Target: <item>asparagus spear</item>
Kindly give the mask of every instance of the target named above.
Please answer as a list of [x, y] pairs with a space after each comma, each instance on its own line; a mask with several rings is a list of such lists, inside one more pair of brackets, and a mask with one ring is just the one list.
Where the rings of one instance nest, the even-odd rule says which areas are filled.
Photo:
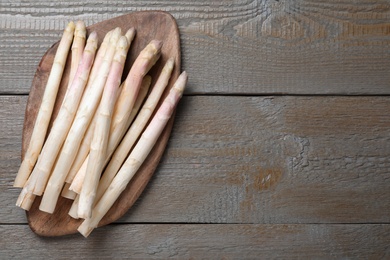
[[70, 183], [65, 183], [65, 184], [62, 190], [61, 195], [62, 197], [67, 198], [69, 199], [74, 200], [78, 194], [70, 190], [69, 191]]
[[76, 193], [77, 194], [75, 199], [74, 200], [68, 213], [68, 215], [75, 219], [79, 219], [78, 212], [78, 206], [80, 195]]
[[[77, 152], [77, 154], [73, 161], [72, 165], [69, 170], [65, 180], [66, 183], [69, 183], [69, 187], [77, 173], [81, 168], [87, 167], [86, 162], [85, 160], [89, 153], [90, 149], [91, 142], [92, 140], [95, 127], [99, 108], [98, 108], [95, 113], [82, 141]], [[83, 169], [84, 172], [87, 169]], [[69, 168], [64, 169], [64, 171]]]
[[82, 57], [84, 48], [85, 48], [86, 34], [86, 29], [85, 25], [83, 21], [78, 21], [75, 26], [74, 37], [71, 49], [71, 67], [69, 76], [68, 89], [70, 86], [74, 78], [80, 61]]
[[23, 196], [23, 201], [22, 201], [20, 206], [22, 209], [29, 210], [31, 207], [35, 199], [36, 195], [35, 195], [31, 193], [28, 193]]
[[[89, 152], [89, 149], [92, 138], [95, 125], [96, 121], [96, 112], [89, 127], [87, 131], [80, 146], [79, 150], [75, 159], [74, 160], [72, 165], [66, 178], [66, 183], [72, 183], [73, 180], [76, 174], [82, 166]], [[105, 50], [107, 46], [106, 38], [113, 32], [111, 30], [106, 36], [98, 52], [95, 63], [96, 65], [98, 61], [100, 52], [104, 55]], [[125, 37], [126, 37], [130, 47], [135, 35], [135, 28], [131, 28], [126, 32]], [[91, 75], [91, 79], [95, 75], [92, 75], [94, 71], [92, 69]], [[119, 88], [122, 89], [122, 86]]]
[[125, 36], [129, 44], [130, 47], [131, 43], [133, 40], [135, 36], [135, 28], [131, 27], [133, 28], [131, 28], [126, 32]]
[[[129, 126], [128, 119], [135, 102], [143, 78], [160, 57], [161, 53], [162, 41], [152, 40], [141, 52], [135, 61], [124, 83], [124, 85], [114, 109], [114, 115], [112, 119], [108, 144], [107, 156], [105, 158], [103, 168], [107, 162]], [[87, 168], [80, 168], [80, 169], [78, 174], [83, 174], [80, 176], [85, 176], [85, 173], [80, 171]], [[73, 183], [70, 188], [75, 191], [73, 188]], [[88, 160], [87, 156], [86, 160]]]
[[[135, 104], [129, 117], [126, 124], [130, 125], [133, 120], [138, 112], [139, 109], [147, 93], [151, 83], [151, 77], [147, 75], [148, 76], [145, 76], [141, 84], [141, 87], [136, 100]], [[79, 170], [75, 176], [69, 189], [79, 194], [81, 191], [87, 169], [87, 165], [89, 160], [89, 156], [87, 156], [82, 164], [82, 165]]]
[[[131, 123], [137, 114], [148, 92], [151, 80], [151, 77], [147, 75], [144, 79], [141, 86], [139, 93], [132, 111], [129, 118], [129, 122]], [[80, 174], [78, 176], [77, 174], [72, 185], [73, 185], [73, 189], [72, 192], [74, 189], [76, 194], [81, 192], [82, 185], [85, 176], [81, 176], [81, 174]], [[74, 218], [78, 218], [77, 212], [78, 206], [79, 197], [78, 195], [75, 199], [69, 212], [69, 215]], [[86, 160], [82, 167], [87, 167]], [[81, 172], [87, 172], [83, 170], [82, 170]]]
[[[97, 75], [102, 63], [112, 35], [114, 31], [110, 31], [105, 37], [98, 52], [96, 59], [91, 71], [87, 87], [86, 88], [85, 93], [90, 93], [95, 90], [92, 88], [93, 84], [93, 80], [90, 79], [93, 78]], [[29, 178], [18, 199], [16, 205], [26, 210], [29, 210], [35, 197], [32, 193], [34, 190], [35, 184], [31, 180], [31, 178]], [[112, 42], [115, 51], [116, 42], [120, 34], [120, 30], [117, 30], [116, 34]], [[85, 95], [82, 100], [87, 99], [86, 101], [82, 101], [81, 103], [84, 103], [84, 106], [88, 106], [88, 99], [89, 95]], [[109, 61], [111, 57], [107, 56], [107, 61]], [[105, 65], [109, 68], [108, 64]], [[70, 42], [69, 45], [70, 47]]]
[[[76, 158], [74, 158], [73, 163], [69, 163], [68, 166], [71, 165], [66, 181], [67, 183], [71, 183], [75, 175], [81, 166], [87, 155], [89, 151], [90, 141], [92, 139], [93, 131], [96, 121], [94, 116], [93, 118], [83, 139], [77, 152]], [[107, 49], [109, 44], [110, 38], [114, 30], [110, 30], [105, 36], [99, 48], [93, 65], [85, 92], [86, 93], [90, 93], [90, 89], [100, 67], [102, 63]], [[73, 193], [69, 189], [70, 185], [66, 185], [63, 197], [71, 198], [75, 195], [69, 195]], [[68, 170], [67, 167], [64, 172]], [[71, 158], [68, 159], [71, 160]]]
[[[81, 141], [90, 122], [93, 114], [97, 107], [102, 94], [112, 61], [114, 55], [117, 42], [121, 34], [120, 27], [114, 30], [110, 39], [110, 43], [95, 79], [90, 88], [86, 90], [81, 101], [75, 118], [71, 127], [61, 152], [59, 156], [73, 157], [77, 151]], [[38, 178], [37, 183], [34, 188], [34, 194], [38, 195], [42, 195], [51, 169], [46, 168], [45, 171], [41, 171], [46, 175], [42, 175]]]
[[86, 218], [77, 230], [84, 236], [87, 237], [98, 224], [120, 195], [139, 168], [153, 147], [173, 112], [175, 107], [180, 99], [187, 81], [187, 75], [184, 71], [179, 77], [168, 95], [145, 130], [140, 139], [114, 179], [100, 200], [93, 209], [91, 218]]
[[73, 39], [73, 34], [75, 27], [74, 23], [70, 22], [65, 29], [61, 40], [57, 50], [47, 83], [40, 108], [34, 126], [29, 145], [22, 162], [14, 183], [14, 187], [23, 187], [28, 179], [42, 149], [53, 109], [58, 90], [61, 80], [71, 43]]
[[32, 187], [31, 180], [31, 175], [30, 175], [23, 188], [16, 202], [16, 206], [20, 207], [23, 209], [28, 211], [31, 207], [34, 200], [35, 200], [36, 194], [35, 196], [32, 192], [33, 185]]
[[110, 130], [110, 136], [107, 153], [111, 156], [112, 152], [113, 152], [129, 126], [128, 119], [133, 107], [144, 77], [160, 57], [161, 53], [162, 41], [152, 40], [141, 52], [135, 61], [125, 81], [124, 85], [114, 109], [114, 115]]
[[[95, 114], [84, 136], [77, 152], [77, 154], [73, 161], [73, 162], [67, 174], [65, 181], [67, 183], [69, 183], [69, 189], [71, 184], [78, 171], [82, 166], [85, 159], [89, 153], [91, 141], [92, 141], [93, 134], [96, 123], [96, 114]], [[64, 169], [65, 173], [66, 169]]]
[[96, 197], [95, 204], [99, 201], [102, 196], [120, 168], [125, 160], [131, 149], [142, 132], [158, 103], [165, 88], [166, 87], [171, 76], [174, 64], [174, 59], [172, 58], [167, 61], [167, 62], [162, 70], [160, 75], [156, 83], [146, 101], [137, 117], [130, 127], [120, 144], [116, 149], [101, 178], [99, 184]]
[[[92, 84], [100, 70], [101, 65], [103, 61], [108, 48], [110, 46], [110, 42], [112, 34], [113, 34], [114, 30], [112, 30], [107, 33], [106, 34], [97, 52], [95, 60], [92, 68], [90, 74], [88, 82], [85, 93], [89, 93], [88, 91], [92, 86]], [[118, 37], [116, 34], [114, 37]]]
[[92, 207], [101, 173], [104, 166], [104, 162], [108, 141], [111, 119], [117, 94], [120, 84], [129, 45], [125, 36], [122, 36], [119, 41], [107, 81], [99, 108], [94, 133], [93, 138], [91, 143], [90, 152], [91, 159], [88, 164], [86, 178], [80, 194], [80, 201], [78, 211], [79, 215], [85, 218], [90, 217], [92, 211]]
[[[90, 150], [90, 146], [92, 139], [96, 123], [97, 115], [97, 113], [95, 113], [82, 141], [75, 157], [66, 178], [65, 183], [69, 183], [68, 188], [70, 188], [70, 184], [71, 184], [78, 171], [83, 167], [86, 167], [85, 159], [88, 155]], [[97, 110], [98, 111], [99, 107]]]
[[[80, 63], [76, 72], [75, 77], [69, 89], [68, 90], [48, 138], [45, 144], [37, 164], [36, 168], [38, 171], [36, 176], [41, 180], [45, 177], [49, 175], [52, 167], [69, 130], [74, 118], [91, 69], [97, 48], [97, 41], [98, 41], [96, 32], [92, 32], [88, 38], [86, 46]], [[40, 209], [47, 212], [51, 210], [45, 207], [46, 206], [50, 208], [47, 199], [51, 197], [57, 188], [59, 193], [63, 185], [61, 184], [59, 188], [52, 180], [57, 176], [53, 175], [49, 182], [42, 200]], [[44, 169], [40, 165], [49, 165], [46, 169], [48, 173], [45, 172], [40, 174], [39, 170]], [[40, 164], [41, 161], [46, 164]], [[53, 209], [54, 211], [55, 203]]]

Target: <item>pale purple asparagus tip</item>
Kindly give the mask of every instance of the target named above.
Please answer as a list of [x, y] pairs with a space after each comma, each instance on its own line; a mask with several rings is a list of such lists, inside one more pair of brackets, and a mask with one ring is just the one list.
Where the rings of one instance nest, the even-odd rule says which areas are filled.
[[83, 21], [82, 20], [78, 20], [76, 24], [76, 26], [81, 27], [85, 27], [85, 25]]
[[125, 36], [121, 36], [117, 45], [118, 45], [117, 47], [121, 48], [125, 48], [128, 43], [127, 38]]
[[97, 33], [98, 32], [94, 31], [89, 35], [89, 38], [93, 38], [91, 39], [97, 38]]
[[153, 40], [149, 43], [155, 46], [154, 47], [158, 50], [160, 50], [162, 48], [163, 42], [159, 40]]
[[136, 31], [134, 27], [130, 27], [132, 28], [128, 29], [129, 34], [131, 31], [131, 33], [135, 33], [135, 31]]
[[[178, 81], [177, 79], [178, 85], [177, 83], [178, 87], [182, 90], [184, 90], [185, 87], [187, 83], [188, 79], [188, 75], [186, 71], [183, 71], [179, 76]], [[180, 84], [178, 83], [182, 82], [184, 83]]]

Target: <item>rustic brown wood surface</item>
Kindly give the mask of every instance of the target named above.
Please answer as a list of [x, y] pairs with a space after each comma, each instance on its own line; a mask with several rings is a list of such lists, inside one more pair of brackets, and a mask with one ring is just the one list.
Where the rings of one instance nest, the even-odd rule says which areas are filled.
[[[44, 257], [81, 258], [191, 258], [253, 259], [258, 258], [357, 258], [386, 259], [390, 257], [390, 48], [390, 4], [387, 0], [331, 1], [189, 1], [87, 1], [68, 1], [54, 2], [42, 1], [3, 1], [0, 5], [0, 131], [0, 258], [40, 258]], [[82, 19], [89, 25], [134, 11], [166, 10], [176, 18], [180, 32], [183, 70], [189, 71], [189, 85], [178, 109], [170, 140], [156, 172], [135, 205], [117, 223], [95, 230], [88, 240], [76, 235], [48, 239], [35, 236], [28, 227], [25, 212], [14, 206], [19, 190], [11, 187], [21, 158], [24, 113], [34, 73], [42, 56], [59, 38], [66, 23], [70, 20]]]

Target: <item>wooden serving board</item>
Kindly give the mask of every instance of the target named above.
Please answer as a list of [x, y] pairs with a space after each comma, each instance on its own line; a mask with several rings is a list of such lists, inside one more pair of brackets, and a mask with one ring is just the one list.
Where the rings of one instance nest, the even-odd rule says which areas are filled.
[[[178, 28], [174, 18], [170, 14], [160, 11], [145, 11], [132, 13], [98, 23], [87, 28], [89, 33], [95, 30], [98, 34], [100, 44], [104, 36], [109, 30], [120, 27], [123, 33], [133, 26], [136, 30], [136, 35], [130, 49], [126, 64], [123, 78], [125, 78], [132, 64], [139, 53], [152, 39], [163, 40], [162, 56], [149, 73], [153, 77], [152, 86], [168, 58], [175, 57], [175, 67], [169, 84], [163, 95], [166, 96], [180, 72], [180, 41]], [[159, 140], [142, 166], [119, 198], [99, 224], [99, 226], [108, 224], [120, 218], [133, 205], [146, 186], [154, 172], [165, 149], [172, 128], [174, 116], [172, 116]], [[39, 206], [42, 197], [37, 197], [27, 215], [29, 225], [36, 234], [44, 236], [57, 236], [76, 233], [81, 221], [71, 218], [68, 214], [72, 201], [63, 197], [59, 198], [55, 212], [51, 214], [40, 211]], [[58, 41], [44, 55], [38, 67], [34, 77], [26, 109], [23, 133], [22, 148], [22, 159], [28, 145], [51, 67], [58, 45]], [[70, 57], [69, 55], [51, 121], [50, 127], [57, 114], [68, 84]]]

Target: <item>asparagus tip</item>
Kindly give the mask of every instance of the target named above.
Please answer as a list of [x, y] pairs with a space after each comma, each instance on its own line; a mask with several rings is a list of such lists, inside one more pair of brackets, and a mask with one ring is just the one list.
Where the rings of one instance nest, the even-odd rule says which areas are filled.
[[113, 33], [117, 34], [121, 34], [122, 31], [120, 27], [116, 27], [113, 32]]
[[113, 30], [112, 30], [108, 32], [107, 32], [103, 40], [103, 42], [106, 42], [110, 40], [108, 39], [110, 39], [113, 32]]
[[175, 89], [182, 93], [187, 83], [188, 77], [187, 72], [185, 71], [183, 71], [179, 76], [174, 85], [172, 89], [172, 90]]
[[156, 52], [160, 52], [161, 48], [162, 48], [163, 42], [159, 40], [153, 40], [149, 43], [156, 49]]
[[174, 64], [175, 62], [173, 57], [172, 57], [168, 59], [165, 66], [166, 66], [167, 69], [172, 70], [174, 66]]
[[126, 48], [128, 44], [127, 37], [123, 36], [120, 37], [122, 38], [120, 38], [118, 43], [117, 48], [124, 49]]
[[89, 35], [89, 39], [97, 39], [97, 33], [98, 32], [94, 31]]
[[116, 45], [116, 44], [118, 40], [121, 36], [121, 28], [118, 27], [114, 29], [111, 34], [109, 39], [110, 39], [109, 41], [111, 45]]
[[134, 27], [131, 27], [126, 33], [125, 35], [128, 41], [129, 42], [130, 42], [134, 39], [135, 33], [136, 31]]
[[80, 28], [84, 28], [85, 27], [85, 23], [81, 20], [78, 20], [76, 23], [76, 27]]
[[75, 23], [72, 21], [70, 21], [67, 26], [65, 30], [70, 31], [74, 31], [75, 27]]

